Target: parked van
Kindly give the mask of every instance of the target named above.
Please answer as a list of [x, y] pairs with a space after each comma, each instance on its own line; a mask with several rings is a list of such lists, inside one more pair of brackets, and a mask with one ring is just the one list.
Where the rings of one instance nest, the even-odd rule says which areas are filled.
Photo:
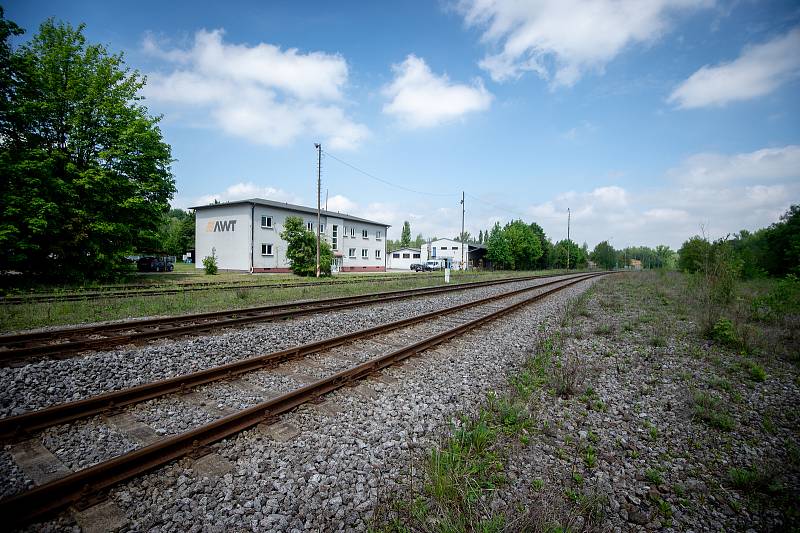
[[428, 270], [439, 270], [445, 267], [442, 260], [427, 260], [425, 264]]

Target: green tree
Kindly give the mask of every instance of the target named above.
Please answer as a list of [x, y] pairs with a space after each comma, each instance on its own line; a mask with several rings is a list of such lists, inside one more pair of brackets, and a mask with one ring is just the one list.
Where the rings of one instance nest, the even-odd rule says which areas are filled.
[[[586, 252], [573, 241], [564, 239], [555, 244], [552, 249], [551, 261], [550, 266], [553, 268], [567, 268], [567, 264], [571, 270], [572, 269], [585, 268], [587, 264], [588, 258]], [[566, 261], [569, 256], [569, 262]]]
[[509, 242], [504, 231], [500, 226], [499, 222], [496, 222], [487, 240], [487, 252], [486, 257], [492, 263], [493, 267], [500, 269], [513, 269], [514, 265]]
[[546, 236], [543, 228], [534, 222], [530, 224], [530, 227], [533, 232], [539, 239], [542, 251], [540, 256], [533, 265], [537, 269], [547, 269], [550, 265], [551, 250], [553, 245]]
[[590, 256], [592, 260], [599, 266], [604, 269], [613, 269], [617, 264], [617, 251], [606, 241], [602, 241], [595, 246]]
[[405, 248], [410, 247], [411, 243], [411, 227], [409, 221], [404, 221], [403, 227], [401, 233], [400, 246]]
[[62, 278], [109, 277], [125, 263], [124, 257], [138, 247], [151, 248], [157, 246], [158, 230], [175, 189], [171, 168], [171, 153], [157, 125], [159, 119], [149, 115], [138, 94], [145, 81], [138, 73], [125, 67], [122, 55], [110, 55], [104, 46], [87, 44], [82, 27], [46, 20], [32, 40], [13, 51], [7, 41], [17, 28], [2, 18], [0, 33], [3, 38], [1, 80], [4, 99], [0, 116], [0, 191], [0, 270], [18, 270], [26, 274]]
[[773, 276], [783, 276], [790, 273], [800, 276], [800, 205], [792, 205], [786, 213], [775, 223], [765, 230], [763, 237], [766, 242], [766, 252], [762, 255], [763, 269]]
[[483, 244], [484, 240], [483, 230], [479, 230], [478, 242], [479, 244]]
[[669, 246], [663, 245], [657, 245], [655, 251], [655, 253], [657, 260], [656, 266], [659, 268], [672, 269], [676, 267], [676, 252], [670, 249]]
[[516, 220], [507, 224], [503, 230], [509, 243], [510, 252], [512, 257], [512, 264], [511, 268], [518, 270], [526, 270], [533, 269], [537, 261], [542, 254], [541, 243], [530, 227], [521, 220]]
[[684, 242], [678, 252], [679, 257], [678, 262], [678, 267], [681, 271], [688, 272], [696, 272], [701, 269], [708, 259], [711, 254], [711, 243], [706, 239], [697, 235]]
[[[280, 237], [287, 242], [286, 257], [290, 261], [292, 271], [296, 274], [302, 276], [316, 276], [316, 235], [312, 232], [307, 230], [304, 221], [299, 217], [291, 216], [286, 218]], [[332, 254], [331, 249], [327, 242], [320, 240], [320, 267], [322, 275], [331, 275]]]

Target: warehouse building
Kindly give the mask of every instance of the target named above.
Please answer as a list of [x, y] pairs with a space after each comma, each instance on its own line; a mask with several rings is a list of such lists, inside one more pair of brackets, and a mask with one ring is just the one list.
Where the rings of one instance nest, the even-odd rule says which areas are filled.
[[[451, 239], [438, 239], [421, 245], [421, 255], [424, 260], [440, 260], [444, 268], [462, 269], [462, 242]], [[468, 257], [468, 249], [464, 251], [464, 262], [467, 263]]]
[[[291, 215], [304, 219], [307, 229], [317, 234], [317, 209], [269, 200], [256, 198], [245, 200], [192, 207], [196, 214], [196, 239], [195, 243], [197, 268], [203, 268], [202, 259], [215, 254], [219, 269], [255, 272], [291, 272], [290, 264], [286, 258], [287, 243], [280, 237], [285, 219]], [[338, 272], [386, 271], [385, 239], [389, 225], [340, 213], [322, 210], [320, 224], [321, 237], [332, 247], [334, 259], [332, 270]]]
[[419, 264], [425, 262], [421, 258], [421, 253], [420, 249], [410, 248], [400, 248], [402, 249], [393, 250], [388, 253], [388, 268], [395, 270], [410, 270], [411, 264]]

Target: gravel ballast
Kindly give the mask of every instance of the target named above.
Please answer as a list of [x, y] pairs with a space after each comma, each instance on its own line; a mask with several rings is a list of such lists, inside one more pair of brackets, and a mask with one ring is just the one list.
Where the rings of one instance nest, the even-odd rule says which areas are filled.
[[[553, 325], [567, 300], [595, 282], [586, 281], [427, 352], [404, 365], [384, 370], [384, 380], [368, 380], [354, 389], [346, 388], [326, 396], [327, 404], [339, 411], [335, 416], [316, 406], [303, 406], [281, 417], [281, 422], [293, 425], [300, 433], [288, 442], [275, 441], [260, 429], [249, 430], [214, 446], [217, 453], [232, 465], [232, 471], [214, 476], [194, 470], [196, 463], [186, 459], [113, 489], [110, 498], [124, 512], [127, 524], [121, 531], [184, 531], [191, 525], [192, 531], [345, 529], [366, 530], [380, 491], [389, 491], [403, 483], [413, 448], [428, 445], [456, 413], [470, 410], [483, 400], [487, 391], [502, 384], [508, 369], [518, 365], [533, 346], [540, 324]], [[260, 380], [261, 372], [248, 376], [247, 380], [276, 392], [286, 383], [273, 375], [267, 383]], [[74, 524], [65, 514], [57, 521], [34, 527], [39, 530], [62, 530]], [[156, 428], [161, 418], [147, 420]]]
[[355, 331], [384, 323], [425, 313], [527, 286], [534, 286], [551, 281], [544, 279], [524, 282], [517, 282], [456, 292], [312, 315], [290, 320], [258, 324], [208, 336], [162, 340], [143, 346], [92, 353], [64, 360], [46, 360], [15, 368], [0, 368], [0, 416], [10, 416], [60, 403], [191, 372], [266, 353]]

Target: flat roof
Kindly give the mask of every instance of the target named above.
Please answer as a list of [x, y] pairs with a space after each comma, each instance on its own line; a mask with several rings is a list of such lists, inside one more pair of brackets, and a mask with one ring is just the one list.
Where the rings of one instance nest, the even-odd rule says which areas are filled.
[[388, 251], [387, 253], [391, 253], [404, 251], [417, 252], [421, 252], [421, 248], [414, 248], [407, 247], [403, 248], [399, 248]]
[[[316, 214], [317, 210], [314, 208], [259, 198], [248, 199], [189, 207], [189, 209], [204, 209], [244, 204], [252, 204], [285, 209], [295, 211], [306, 213]], [[320, 214], [333, 217], [345, 218], [349, 220], [367, 223], [387, 227], [391, 227], [390, 225], [383, 223], [357, 217], [344, 213], [329, 211], [322, 209]]]

